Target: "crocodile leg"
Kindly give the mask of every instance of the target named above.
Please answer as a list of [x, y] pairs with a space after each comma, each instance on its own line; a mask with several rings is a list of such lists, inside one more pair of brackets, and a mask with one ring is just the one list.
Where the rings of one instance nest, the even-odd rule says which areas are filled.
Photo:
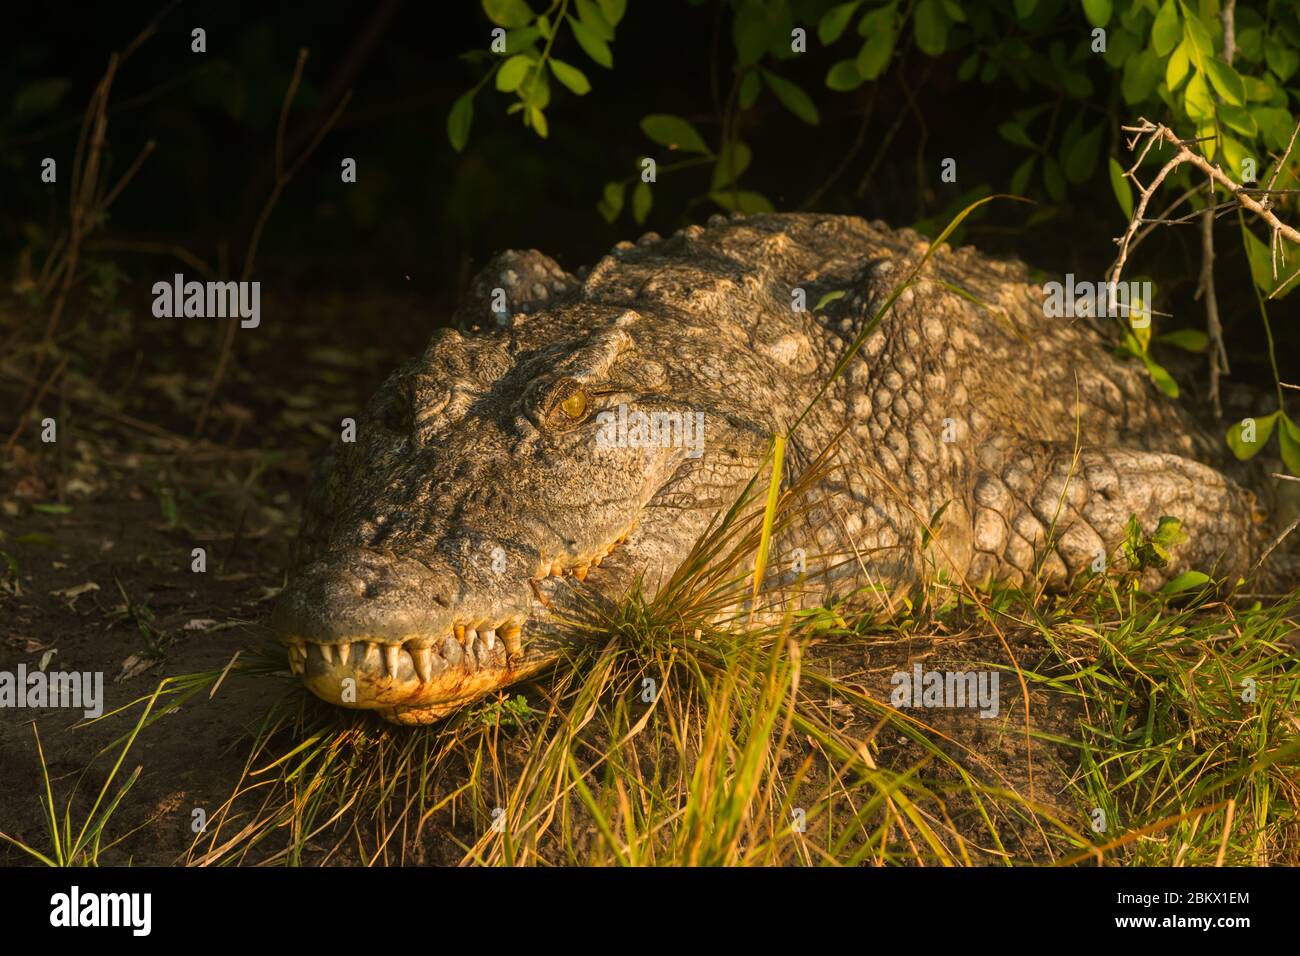
[[1136, 517], [1145, 532], [1153, 532], [1162, 516], [1177, 517], [1188, 539], [1174, 550], [1168, 567], [1148, 571], [1150, 587], [1189, 569], [1233, 577], [1245, 571], [1258, 535], [1253, 496], [1215, 469], [1172, 453], [1119, 449], [1075, 448], [1059, 443], [1047, 443], [991, 445], [984, 449], [965, 504], [970, 517], [964, 527], [939, 535], [937, 547], [947, 548], [973, 584], [997, 580], [1020, 584], [1038, 576], [1049, 585], [1062, 586], [1084, 570], [1101, 570], [1118, 557], [1130, 516]]

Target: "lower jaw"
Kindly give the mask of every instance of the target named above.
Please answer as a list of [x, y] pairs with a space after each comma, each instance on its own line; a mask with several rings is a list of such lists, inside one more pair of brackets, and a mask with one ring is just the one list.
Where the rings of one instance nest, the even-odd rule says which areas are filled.
[[552, 662], [544, 658], [502, 661], [501, 666], [481, 666], [476, 670], [461, 668], [448, 669], [428, 680], [423, 680], [401, 673], [397, 675], [361, 670], [337, 660], [327, 661], [321, 654], [310, 653], [301, 674], [305, 686], [315, 695], [328, 703], [350, 709], [373, 710], [385, 719], [397, 724], [428, 724], [457, 710], [494, 691], [523, 680], [547, 667]]

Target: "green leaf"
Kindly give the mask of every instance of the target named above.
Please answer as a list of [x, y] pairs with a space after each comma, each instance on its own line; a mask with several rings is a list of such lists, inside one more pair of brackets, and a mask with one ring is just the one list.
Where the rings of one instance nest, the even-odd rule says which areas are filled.
[[1085, 182], [1092, 176], [1097, 162], [1101, 139], [1105, 125], [1103, 121], [1071, 143], [1068, 154], [1063, 157], [1063, 167], [1068, 181], [1077, 184]]
[[642, 180], [637, 183], [633, 192], [632, 203], [632, 211], [635, 222], [640, 225], [645, 223], [652, 205], [653, 197], [649, 184]]
[[1234, 106], [1243, 106], [1245, 102], [1245, 90], [1244, 83], [1240, 75], [1227, 63], [1217, 58], [1207, 57], [1204, 61], [1205, 70], [1214, 88], [1225, 102]]
[[1161, 79], [1161, 59], [1147, 49], [1128, 58], [1124, 65], [1121, 89], [1125, 102], [1130, 105], [1143, 102], [1150, 97]]
[[766, 198], [756, 192], [741, 190], [736, 191], [726, 190], [719, 192], [713, 192], [708, 195], [711, 200], [724, 208], [733, 211], [740, 211], [748, 214], [767, 213], [774, 212], [774, 207]]
[[580, 21], [586, 26], [598, 37], [607, 42], [614, 39], [614, 31], [604, 17], [594, 0], [575, 0]]
[[512, 92], [517, 90], [523, 82], [528, 72], [533, 67], [533, 62], [526, 54], [518, 54], [506, 60], [497, 71], [495, 78], [495, 86], [498, 91], [505, 92]]
[[1265, 59], [1269, 68], [1278, 78], [1284, 82], [1292, 76], [1300, 65], [1300, 52], [1285, 45], [1285, 43], [1276, 37], [1270, 37], [1265, 43]]
[[604, 187], [602, 199], [597, 203], [597, 209], [600, 214], [607, 222], [612, 223], [617, 219], [624, 205], [626, 182], [607, 182]]
[[1180, 39], [1182, 32], [1177, 7], [1174, 0], [1165, 0], [1156, 17], [1152, 29], [1152, 48], [1158, 57], [1168, 56]]
[[1022, 125], [1014, 120], [1009, 120], [1000, 124], [997, 129], [999, 136], [1008, 142], [1031, 149], [1037, 149], [1037, 145], [1033, 141], [1026, 133]]
[[1179, 43], [1166, 63], [1165, 79], [1168, 90], [1172, 93], [1177, 89], [1187, 75], [1190, 67], [1190, 60], [1188, 52], [1188, 44], [1184, 41]]
[[1225, 104], [1219, 104], [1219, 117], [1229, 128], [1251, 139], [1258, 135], [1258, 126], [1253, 115], [1244, 107]]
[[874, 32], [866, 39], [859, 51], [856, 61], [857, 72], [864, 80], [874, 80], [880, 76], [888, 64], [893, 51], [896, 39], [896, 34], [892, 25]]
[[14, 96], [11, 109], [14, 116], [19, 118], [36, 116], [56, 109], [71, 86], [71, 80], [64, 78], [48, 78], [33, 82], [22, 89]]
[[746, 73], [740, 83], [739, 92], [739, 105], [742, 110], [749, 109], [756, 102], [761, 89], [761, 82], [757, 72], [751, 71]]
[[640, 126], [645, 135], [655, 142], [668, 148], [708, 155], [710, 151], [701, 136], [689, 122], [679, 117], [669, 114], [650, 114], [641, 120]]
[[1090, 24], [1094, 27], [1105, 27], [1111, 18], [1113, 11], [1112, 0], [1082, 0], [1085, 14]]
[[1037, 6], [1038, 0], [1015, 0], [1014, 7], [1018, 19], [1023, 21], [1029, 19], [1034, 12]]
[[544, 113], [542, 109], [536, 106], [530, 106], [527, 113], [530, 124], [541, 138], [546, 138], [548, 135], [549, 127]]
[[[1262, 290], [1270, 297], [1287, 294], [1293, 290], [1300, 281], [1300, 277], [1288, 278], [1295, 270], [1294, 261], [1290, 266], [1284, 265], [1279, 256], [1277, 275], [1274, 276], [1272, 256], [1269, 246], [1259, 239], [1249, 229], [1243, 228], [1243, 237], [1252, 276], [1256, 286]], [[1283, 292], [1276, 291], [1285, 281], [1286, 287]]]
[[1172, 595], [1203, 587], [1212, 579], [1206, 574], [1199, 571], [1189, 570], [1178, 575], [1163, 586], [1159, 591], [1163, 594]]
[[1108, 162], [1109, 176], [1112, 189], [1126, 221], [1132, 220], [1133, 204], [1131, 185], [1124, 173], [1122, 166], [1114, 157], [1109, 157]]
[[549, 62], [550, 68], [558, 80], [575, 94], [584, 95], [591, 90], [591, 85], [586, 76], [578, 69], [553, 57]]
[[482, 0], [482, 8], [492, 22], [507, 29], [525, 26], [533, 20], [534, 15], [525, 0]]
[[1242, 28], [1238, 27], [1236, 31], [1237, 51], [1238, 60], [1245, 60], [1252, 63], [1256, 63], [1262, 59], [1264, 54], [1263, 31], [1261, 27]]
[[566, 16], [572, 31], [580, 46], [590, 59], [598, 64], [607, 68], [613, 68], [612, 55], [605, 41], [582, 22], [571, 16]]
[[457, 152], [461, 152], [467, 142], [473, 119], [473, 92], [467, 92], [458, 98], [449, 112], [446, 123], [448, 139], [453, 149]]
[[522, 52], [531, 47], [534, 42], [541, 36], [541, 30], [533, 25], [519, 29], [508, 31], [506, 35], [506, 53], [511, 55]]
[[762, 73], [763, 78], [769, 88], [789, 111], [809, 125], [817, 125], [819, 121], [819, 114], [810, 97], [796, 84], [769, 71], [764, 69]]
[[1026, 191], [1037, 159], [1036, 155], [1030, 154], [1017, 168], [1013, 174], [1009, 186], [1010, 192], [1015, 195], [1024, 195]]
[[39, 532], [32, 532], [17, 536], [12, 539], [13, 543], [23, 545], [53, 545], [56, 540], [53, 536]]
[[1178, 398], [1180, 391], [1176, 382], [1164, 367], [1155, 362], [1148, 354], [1144, 354], [1141, 358], [1156, 385], [1167, 395], [1172, 398]]
[[749, 166], [752, 158], [752, 153], [748, 145], [738, 140], [724, 144], [714, 168], [712, 183], [712, 192], [721, 191], [728, 187], [742, 175]]
[[[1237, 459], [1246, 460], [1254, 457], [1267, 444], [1276, 423], [1279, 413], [1275, 412], [1270, 415], [1244, 420], [1231, 426], [1226, 433], [1227, 444]], [[1248, 441], [1243, 436], [1247, 429], [1247, 423], [1254, 421], [1254, 442]]]
[[33, 511], [44, 514], [55, 515], [63, 515], [71, 513], [73, 509], [70, 505], [59, 503], [43, 504], [45, 503], [38, 503], [31, 506]]
[[1202, 330], [1187, 328], [1168, 332], [1156, 337], [1156, 341], [1182, 349], [1190, 352], [1199, 353], [1205, 352], [1209, 344], [1209, 336]]
[[945, 52], [950, 21], [943, 7], [941, 0], [920, 0], [914, 14], [914, 31], [917, 47], [928, 56], [938, 56]]
[[824, 45], [830, 45], [840, 38], [860, 4], [861, 0], [854, 0], [854, 2], [841, 3], [829, 9], [822, 17], [818, 25], [818, 35], [820, 42]]
[[1044, 184], [1050, 197], [1056, 202], [1063, 202], [1066, 197], [1066, 189], [1064, 176], [1060, 164], [1055, 157], [1045, 155], [1043, 172], [1044, 178]]
[[[1242, 174], [1242, 162], [1250, 156], [1244, 146], [1236, 139], [1226, 134], [1219, 136], [1225, 160], [1230, 173], [1234, 176], [1240, 178]], [[1220, 104], [1220, 111], [1232, 108]]]
[[1258, 106], [1251, 109], [1252, 115], [1256, 121], [1266, 144], [1272, 148], [1282, 151], [1288, 143], [1293, 126], [1289, 111], [1282, 108], [1270, 106]]
[[1190, 53], [1198, 68], [1204, 69], [1204, 63], [1213, 57], [1213, 41], [1206, 27], [1199, 18], [1192, 16], [1184, 19], [1184, 35], [1191, 45]]
[[1199, 122], [1209, 123], [1214, 119], [1215, 111], [1214, 101], [1204, 74], [1198, 71], [1193, 73], [1184, 94], [1184, 104], [1189, 117]]
[[1263, 79], [1251, 76], [1244, 76], [1243, 80], [1246, 86], [1248, 102], [1266, 103], [1271, 101], [1274, 95], [1275, 89], [1269, 79]]
[[1300, 428], [1283, 414], [1281, 420], [1283, 425], [1279, 430], [1279, 439], [1282, 459], [1288, 471], [1293, 475], [1300, 476]]
[[835, 290], [825, 293], [818, 301], [813, 310], [814, 313], [821, 312], [829, 303], [845, 296], [846, 290]]
[[732, 37], [736, 48], [737, 62], [742, 68], [757, 64], [772, 44], [772, 25], [763, 4], [752, 0], [740, 3], [732, 19]]
[[831, 67], [826, 78], [826, 87], [838, 92], [844, 92], [854, 89], [862, 84], [863, 79], [858, 72], [855, 60], [847, 59], [838, 62]]
[[1188, 540], [1188, 534], [1183, 530], [1181, 522], [1178, 518], [1170, 516], [1161, 516], [1158, 520], [1156, 530], [1150, 535], [1150, 541], [1164, 552], [1167, 558], [1167, 552], [1184, 543]]
[[600, 9], [607, 23], [612, 26], [616, 27], [623, 18], [626, 11], [627, 0], [599, 0]]

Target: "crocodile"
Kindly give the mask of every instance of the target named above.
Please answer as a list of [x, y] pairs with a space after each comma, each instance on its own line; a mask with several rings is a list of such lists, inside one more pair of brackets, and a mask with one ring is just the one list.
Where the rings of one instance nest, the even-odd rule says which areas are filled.
[[806, 472], [828, 446], [834, 463], [817, 474], [806, 517], [773, 540], [771, 572], [778, 586], [790, 580], [797, 551], [801, 602], [872, 593], [934, 579], [1058, 588], [1116, 558], [1135, 519], [1146, 530], [1174, 516], [1187, 536], [1165, 565], [1145, 571], [1150, 586], [1190, 569], [1237, 577], [1260, 551], [1262, 511], [1214, 436], [1157, 388], [1139, 363], [1118, 357], [1103, 322], [1051, 317], [1024, 264], [928, 242], [915, 231], [828, 213], [717, 216], [674, 233], [620, 243], [590, 269], [569, 273], [540, 251], [505, 251], [488, 263], [421, 356], [393, 372], [356, 420], [353, 441], [339, 441], [318, 461], [305, 502], [296, 562], [271, 619], [295, 672], [319, 698], [403, 724], [427, 723], [563, 660], [579, 636], [555, 624], [556, 608], [587, 594], [616, 600], [635, 584], [653, 596], [720, 512], [734, 502], [770, 459], [773, 435], [786, 436], [784, 482]]

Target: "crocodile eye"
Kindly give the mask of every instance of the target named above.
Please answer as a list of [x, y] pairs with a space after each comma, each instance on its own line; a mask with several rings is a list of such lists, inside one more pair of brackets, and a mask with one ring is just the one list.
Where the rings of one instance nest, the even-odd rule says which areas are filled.
[[580, 419], [585, 415], [588, 405], [588, 397], [585, 391], [580, 387], [560, 403], [560, 407], [569, 418], [576, 421]]

